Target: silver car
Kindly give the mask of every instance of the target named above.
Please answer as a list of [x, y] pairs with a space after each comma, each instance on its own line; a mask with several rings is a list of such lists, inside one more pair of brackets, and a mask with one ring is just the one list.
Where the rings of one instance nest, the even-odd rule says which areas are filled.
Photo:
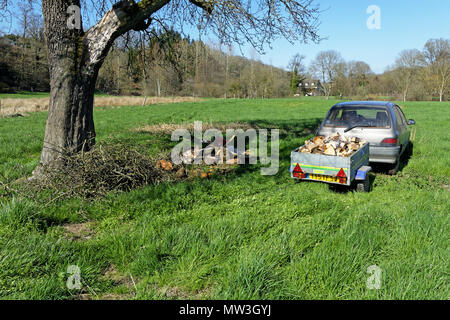
[[326, 135], [338, 132], [343, 135], [354, 136], [361, 138], [369, 142], [370, 153], [369, 162], [391, 164], [390, 174], [396, 174], [398, 170], [401, 156], [408, 148], [410, 143], [410, 130], [409, 125], [415, 124], [414, 119], [407, 120], [399, 106], [391, 102], [369, 101], [355, 101], [339, 103], [335, 105], [330, 109], [318, 130], [318, 135]]

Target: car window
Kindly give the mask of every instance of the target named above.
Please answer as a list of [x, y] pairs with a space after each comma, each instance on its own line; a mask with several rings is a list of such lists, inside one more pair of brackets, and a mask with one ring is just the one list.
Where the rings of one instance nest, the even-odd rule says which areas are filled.
[[406, 124], [406, 122], [402, 113], [402, 112], [398, 106], [394, 106], [394, 110], [396, 117], [397, 124], [400, 126], [405, 126]]
[[407, 121], [405, 116], [403, 112], [400, 107], [397, 107], [401, 119], [403, 124], [406, 125], [407, 125]]
[[390, 118], [385, 108], [379, 107], [344, 106], [340, 106], [338, 107], [333, 107], [324, 121], [323, 126], [328, 127], [345, 127], [345, 128], [356, 125], [359, 125], [367, 127], [386, 128], [390, 128], [391, 124]]

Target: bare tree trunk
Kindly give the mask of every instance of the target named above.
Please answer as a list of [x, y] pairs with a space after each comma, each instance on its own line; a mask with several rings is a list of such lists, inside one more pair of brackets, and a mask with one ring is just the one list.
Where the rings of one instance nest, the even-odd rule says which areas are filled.
[[326, 94], [326, 100], [329, 100], [330, 92], [331, 94], [331, 88], [332, 90], [331, 86], [327, 88], [325, 88]]
[[146, 97], [148, 93], [148, 83], [147, 79], [146, 62], [146, 50], [145, 35], [142, 35], [141, 31], [139, 34], [140, 38], [141, 48], [142, 53], [141, 55], [142, 63], [143, 83], [143, 92]]
[[229, 62], [229, 58], [228, 54], [224, 54], [226, 55], [226, 60], [225, 77], [225, 91], [224, 89], [225, 93], [225, 99], [227, 99], [228, 83], [228, 78]]
[[161, 83], [159, 77], [156, 79], [157, 89], [157, 96], [160, 97], [161, 95]]
[[[47, 42], [50, 79], [50, 100], [44, 142], [41, 158], [41, 167], [51, 164], [57, 166], [62, 165], [61, 154], [76, 152], [82, 150], [87, 150], [93, 145], [95, 136], [93, 117], [93, 96], [97, 72], [88, 73], [82, 63], [83, 46], [83, 31], [67, 27], [66, 9], [71, 5], [80, 5], [79, 1], [54, 0], [52, 1], [43, 1], [43, 10], [45, 22]], [[39, 166], [36, 172], [39, 173]]]
[[25, 78], [25, 68], [26, 52], [25, 54], [26, 48], [26, 32], [28, 27], [27, 24], [28, 17], [28, 13], [24, 8], [23, 15], [23, 26], [22, 45], [22, 50], [21, 69], [21, 79], [20, 86], [22, 90], [26, 88], [24, 83], [26, 82]]
[[444, 101], [443, 100], [443, 98], [445, 87], [445, 78], [443, 77], [440, 87], [439, 92], [440, 98], [440, 102]]

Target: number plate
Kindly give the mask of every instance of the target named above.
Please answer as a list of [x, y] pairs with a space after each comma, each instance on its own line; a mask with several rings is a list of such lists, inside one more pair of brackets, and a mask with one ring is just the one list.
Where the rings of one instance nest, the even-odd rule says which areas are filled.
[[338, 177], [323, 175], [314, 174], [310, 174], [308, 175], [307, 175], [306, 179], [329, 182], [340, 183], [340, 178]]

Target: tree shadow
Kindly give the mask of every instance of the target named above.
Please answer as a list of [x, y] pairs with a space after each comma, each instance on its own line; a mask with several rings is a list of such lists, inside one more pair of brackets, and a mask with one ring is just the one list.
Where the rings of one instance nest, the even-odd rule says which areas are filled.
[[[239, 121], [245, 123], [256, 130], [263, 129], [268, 129], [268, 143], [272, 142], [271, 141], [270, 129], [279, 129], [279, 138], [280, 142], [279, 147], [280, 170], [289, 168], [290, 164], [290, 155], [292, 151], [301, 145], [301, 143], [309, 137], [313, 136], [316, 130], [322, 121], [322, 118], [311, 118], [307, 119], [279, 120], [261, 120]], [[267, 150], [270, 150], [269, 145]]]
[[408, 165], [409, 161], [411, 158], [413, 153], [414, 143], [410, 141], [410, 142], [407, 148], [404, 153], [403, 153], [401, 158], [400, 161], [399, 171], [401, 171]]
[[[261, 120], [239, 121], [242, 123], [247, 123], [252, 128], [256, 130], [263, 129], [268, 129], [268, 153], [270, 150], [270, 145], [271, 140], [270, 129], [279, 129], [279, 138], [280, 142], [279, 147], [279, 171], [275, 176], [280, 177], [284, 171], [288, 171], [290, 167], [290, 157], [292, 150], [296, 149], [303, 141], [310, 136], [312, 136], [322, 121], [322, 118], [311, 118], [307, 119], [279, 120]], [[247, 165], [240, 165], [236, 171], [236, 174], [240, 175], [253, 172], [260, 169], [261, 165]]]
[[281, 120], [259, 120], [239, 121], [242, 123], [246, 123], [250, 126], [255, 129], [280, 129], [280, 138], [284, 139], [290, 137], [292, 138], [297, 137], [307, 136], [314, 133], [314, 132], [322, 121], [322, 118], [310, 118], [308, 119], [303, 119]]
[[[241, 120], [237, 121], [245, 126], [256, 130], [258, 134], [260, 129], [267, 129], [268, 133], [268, 144], [267, 151], [270, 157], [271, 143], [271, 129], [279, 129], [279, 168], [278, 173], [274, 175], [275, 179], [283, 180], [287, 179], [286, 174], [289, 170], [290, 166], [290, 155], [293, 150], [301, 145], [306, 138], [311, 138], [322, 121], [322, 118], [307, 118], [309, 119], [275, 120], [265, 120], [261, 119], [251, 120]], [[255, 165], [249, 164], [247, 158], [246, 163], [235, 167], [224, 174], [214, 175], [210, 178], [211, 180], [227, 178], [228, 179], [249, 174], [253, 174], [265, 166], [259, 162]], [[154, 138], [153, 143], [157, 143], [164, 147], [166, 151], [172, 148], [177, 142], [171, 142], [170, 135], [163, 133], [138, 132], [143, 137], [138, 138], [143, 141], [147, 140], [150, 134]], [[225, 138], [226, 130], [221, 130]], [[221, 125], [226, 126], [226, 122], [222, 122]], [[231, 123], [229, 129], [234, 129]], [[248, 138], [246, 144], [248, 148]]]
[[[316, 130], [322, 121], [322, 118], [311, 118], [307, 119], [279, 120], [259, 120], [243, 121], [255, 129], [279, 129], [280, 146], [280, 160], [288, 158], [290, 159], [290, 152], [299, 146], [297, 140], [304, 140], [309, 136], [314, 134]], [[270, 130], [269, 135], [270, 137]]]

